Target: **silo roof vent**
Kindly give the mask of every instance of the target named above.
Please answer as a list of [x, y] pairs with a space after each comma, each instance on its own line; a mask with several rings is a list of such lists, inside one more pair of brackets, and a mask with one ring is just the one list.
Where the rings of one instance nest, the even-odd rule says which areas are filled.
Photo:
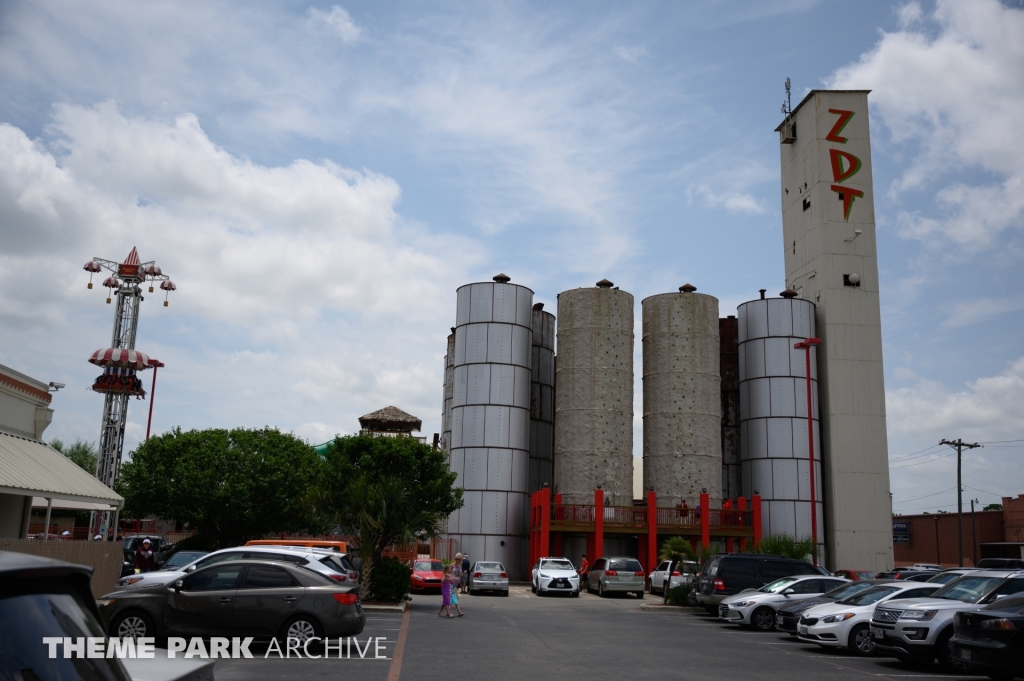
[[540, 302], [533, 304], [533, 310], [536, 311], [542, 311], [544, 307], [544, 303]]
[[784, 298], [789, 299], [797, 297], [798, 293], [791, 289], [787, 288], [786, 290], [782, 291], [779, 295]]
[[508, 283], [512, 279], [505, 274], [501, 273], [496, 275], [492, 278], [494, 282], [503, 283]]
[[600, 288], [611, 288], [614, 284], [610, 281], [606, 279], [602, 279], [596, 283], [596, 286]]
[[679, 292], [690, 293], [694, 292], [698, 289], [696, 287], [688, 283], [678, 288]]

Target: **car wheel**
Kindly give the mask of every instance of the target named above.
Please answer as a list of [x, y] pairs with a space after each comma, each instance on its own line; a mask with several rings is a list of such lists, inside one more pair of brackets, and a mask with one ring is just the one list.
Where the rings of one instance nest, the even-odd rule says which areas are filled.
[[955, 669], [954, 663], [950, 655], [949, 642], [954, 632], [950, 630], [939, 635], [936, 644], [937, 649], [936, 654], [940, 667], [947, 672]]
[[509, 590], [507, 589], [500, 593], [504, 597], [508, 597], [509, 595]]
[[537, 593], [537, 588], [536, 584], [531, 582], [531, 592], [535, 594]]
[[602, 598], [606, 597], [606, 594], [604, 589], [603, 584], [599, 583], [598, 590], [598, 596]]
[[141, 637], [155, 637], [155, 629], [152, 618], [146, 613], [139, 611], [128, 611], [119, 614], [112, 622], [109, 631], [111, 636], [117, 638], [128, 638], [136, 640]]
[[875, 649], [868, 624], [861, 624], [854, 627], [849, 636], [848, 647], [852, 653], [858, 656], [868, 656], [873, 654]]
[[572, 597], [577, 598], [575, 597], [579, 597], [580, 593], [580, 589], [578, 589], [572, 592]]
[[708, 615], [718, 617], [718, 608], [713, 605], [705, 605], [704, 608]]
[[645, 596], [645, 592], [641, 590], [642, 591], [637, 591], [636, 594], [639, 599], [643, 599]]
[[318, 621], [307, 615], [299, 615], [289, 620], [282, 626], [280, 638], [286, 641], [289, 639], [297, 639], [301, 645], [311, 638], [316, 637], [323, 638], [322, 629]]
[[771, 631], [775, 629], [775, 612], [770, 608], [766, 607], [762, 607], [755, 610], [751, 616], [751, 623], [758, 631]]

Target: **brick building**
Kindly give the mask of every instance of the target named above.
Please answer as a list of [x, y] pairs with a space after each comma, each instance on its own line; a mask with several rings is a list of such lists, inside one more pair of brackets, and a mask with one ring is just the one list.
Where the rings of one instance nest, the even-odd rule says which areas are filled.
[[[1024, 558], [1024, 495], [1002, 498], [1003, 510], [967, 512], [963, 513], [964, 565], [969, 567], [985, 557], [1001, 557]], [[894, 561], [897, 566], [918, 563], [938, 563], [950, 568], [958, 565], [957, 513], [929, 514], [894, 516]]]

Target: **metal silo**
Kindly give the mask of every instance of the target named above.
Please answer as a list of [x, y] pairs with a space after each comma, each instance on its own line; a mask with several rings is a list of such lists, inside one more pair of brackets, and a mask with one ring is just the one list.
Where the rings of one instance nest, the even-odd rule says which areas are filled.
[[717, 508], [721, 501], [722, 471], [722, 407], [718, 299], [696, 292], [696, 288], [688, 284], [673, 293], [652, 296], [642, 300], [643, 348], [643, 456], [645, 489], [653, 488], [662, 504], [675, 505], [684, 500], [692, 508], [698, 501], [702, 490], [706, 490], [712, 507]]
[[614, 288], [612, 282], [603, 279], [593, 288], [580, 288], [562, 292], [558, 297], [557, 358], [555, 389], [555, 490], [562, 494], [564, 503], [593, 503], [594, 489], [600, 484], [613, 505], [632, 505], [633, 377], [633, 349], [634, 299], [632, 295]]
[[555, 316], [543, 310], [543, 303], [536, 303], [532, 311], [532, 344], [531, 369], [529, 492], [533, 492], [541, 488], [545, 483], [551, 486], [553, 474], [552, 467], [554, 440]]
[[448, 536], [456, 540], [460, 551], [470, 553], [473, 560], [497, 560], [503, 562], [513, 579], [524, 579], [527, 534], [530, 415], [531, 348], [533, 291], [510, 283], [506, 275], [496, 275], [493, 282], [470, 284], [458, 288], [453, 370], [450, 465], [458, 475], [457, 485], [464, 488], [464, 507], [449, 517]]
[[[815, 305], [810, 301], [789, 297], [752, 300], [738, 307], [741, 466], [744, 495], [748, 496], [756, 490], [762, 497], [762, 527], [765, 534], [787, 533], [798, 538], [811, 537], [810, 502], [810, 479], [807, 434], [805, 351], [793, 349], [794, 344], [815, 335]], [[824, 537], [816, 351], [812, 349], [811, 362], [818, 538]]]

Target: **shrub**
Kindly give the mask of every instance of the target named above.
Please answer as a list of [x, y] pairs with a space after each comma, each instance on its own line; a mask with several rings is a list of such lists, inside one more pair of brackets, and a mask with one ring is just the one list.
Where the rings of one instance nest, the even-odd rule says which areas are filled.
[[759, 543], [751, 549], [750, 553], [776, 555], [796, 559], [805, 559], [810, 557], [814, 550], [814, 544], [810, 538], [798, 539], [783, 533], [763, 537]]
[[688, 597], [691, 585], [685, 584], [670, 589], [667, 594], [667, 602], [669, 605], [680, 606], [684, 606], [688, 605]]
[[384, 557], [374, 565], [370, 575], [370, 593], [374, 600], [385, 602], [398, 602], [406, 600], [410, 590], [410, 580], [412, 572], [411, 568], [395, 558], [389, 557]]

